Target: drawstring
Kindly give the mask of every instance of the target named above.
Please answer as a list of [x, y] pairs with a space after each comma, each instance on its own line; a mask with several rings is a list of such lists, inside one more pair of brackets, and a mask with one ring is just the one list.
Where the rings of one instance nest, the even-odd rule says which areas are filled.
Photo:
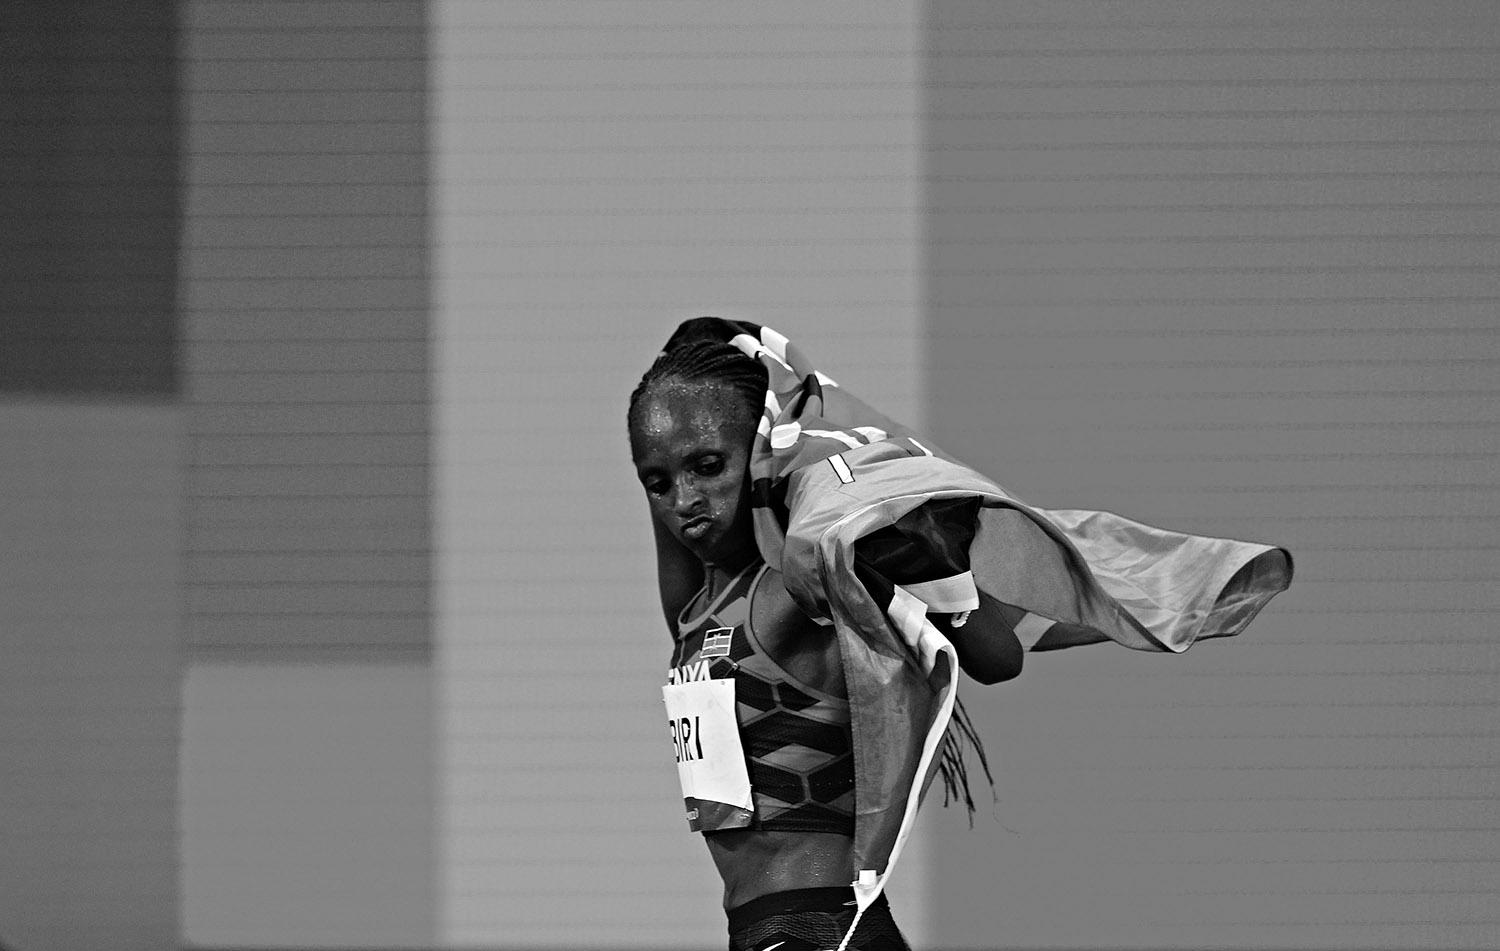
[[835, 951], [846, 951], [848, 945], [854, 934], [863, 913], [864, 908], [857, 908], [855, 915], [847, 932]]

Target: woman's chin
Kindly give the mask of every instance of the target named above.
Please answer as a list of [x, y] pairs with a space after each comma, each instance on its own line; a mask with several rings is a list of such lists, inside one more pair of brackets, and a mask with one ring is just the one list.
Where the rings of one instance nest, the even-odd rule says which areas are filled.
[[738, 571], [759, 558], [758, 548], [752, 543], [748, 545], [741, 544], [713, 546], [713, 550], [699, 556], [705, 563], [727, 571]]

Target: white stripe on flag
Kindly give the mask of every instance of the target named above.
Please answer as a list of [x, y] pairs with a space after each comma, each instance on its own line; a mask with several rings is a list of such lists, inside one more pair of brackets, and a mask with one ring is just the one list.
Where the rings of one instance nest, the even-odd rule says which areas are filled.
[[1057, 622], [1053, 620], [1028, 612], [1014, 627], [1014, 631], [1025, 650], [1031, 650], [1044, 634]]
[[762, 353], [768, 354], [786, 370], [791, 371], [791, 367], [782, 356], [778, 355], [774, 350], [764, 345], [754, 337], [748, 334], [741, 333], [732, 338], [730, 343], [753, 358]]
[[807, 429], [806, 434], [810, 436], [834, 439], [841, 442], [850, 448], [858, 448], [864, 445], [857, 437], [847, 431], [837, 430], [817, 430]]
[[903, 585], [906, 590], [926, 603], [930, 611], [942, 613], [954, 613], [978, 610], [980, 605], [977, 588], [971, 572], [966, 571], [956, 575], [925, 582], [910, 583]]
[[836, 473], [843, 484], [852, 484], [855, 480], [851, 469], [841, 454], [836, 454], [828, 458], [828, 461]]
[[759, 340], [749, 334], [741, 333], [731, 338], [730, 343], [752, 358], [754, 358], [757, 352], [763, 348]]
[[903, 639], [920, 659], [924, 673], [930, 676], [934, 669], [937, 656], [947, 642], [927, 619], [928, 605], [899, 585], [894, 585], [892, 601], [887, 608], [887, 614], [894, 622]]
[[763, 344], [783, 365], [787, 365], [787, 350], [789, 343], [789, 339], [770, 327], [762, 326], [760, 336]]

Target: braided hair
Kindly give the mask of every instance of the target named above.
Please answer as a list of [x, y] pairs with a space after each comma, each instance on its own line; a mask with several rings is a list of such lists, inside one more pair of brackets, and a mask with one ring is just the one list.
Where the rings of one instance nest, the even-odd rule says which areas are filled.
[[678, 343], [678, 335], [668, 342], [668, 348], [660, 354], [648, 369], [630, 397], [627, 424], [631, 431], [635, 431], [647, 394], [696, 385], [717, 384], [732, 393], [736, 399], [723, 405], [754, 427], [760, 417], [764, 404], [768, 375], [765, 366], [731, 344], [714, 339], [693, 339]]

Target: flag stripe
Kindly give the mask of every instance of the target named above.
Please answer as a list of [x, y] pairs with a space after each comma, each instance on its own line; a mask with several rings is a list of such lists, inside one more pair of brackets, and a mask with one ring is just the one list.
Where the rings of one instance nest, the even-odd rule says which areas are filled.
[[1052, 620], [1029, 612], [1015, 625], [1014, 630], [1024, 649], [1029, 650], [1033, 648], [1040, 639], [1056, 622]]

